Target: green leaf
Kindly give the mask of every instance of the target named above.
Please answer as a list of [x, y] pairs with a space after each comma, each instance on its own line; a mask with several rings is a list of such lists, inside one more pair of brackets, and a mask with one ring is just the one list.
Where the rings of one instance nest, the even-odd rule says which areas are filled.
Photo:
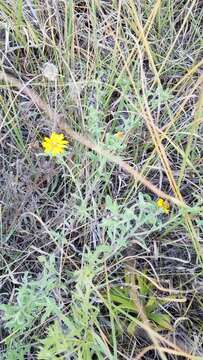
[[171, 320], [169, 315], [167, 314], [156, 313], [152, 313], [149, 315], [149, 319], [155, 322], [160, 328], [165, 329], [171, 331], [173, 331], [173, 328], [171, 324]]
[[135, 334], [135, 332], [137, 327], [137, 323], [135, 321], [131, 321], [127, 328], [127, 331], [130, 336], [136, 335]]
[[148, 294], [149, 296], [150, 289], [151, 291], [151, 286], [147, 280], [143, 275], [138, 275], [137, 277], [138, 281], [139, 291], [141, 296], [146, 297]]
[[118, 305], [115, 306], [116, 313], [119, 313], [119, 309], [123, 310], [127, 310], [133, 313], [136, 313], [137, 315], [138, 310], [137, 310], [133, 301], [129, 296], [128, 289], [124, 288], [124, 289], [118, 287], [110, 290], [110, 298], [113, 303]]
[[113, 201], [112, 199], [108, 194], [106, 197], [106, 208], [115, 216], [119, 214], [119, 207], [116, 201]]
[[159, 305], [159, 304], [157, 300], [154, 296], [151, 296], [148, 301], [145, 307], [145, 310], [146, 314], [149, 314], [156, 310]]

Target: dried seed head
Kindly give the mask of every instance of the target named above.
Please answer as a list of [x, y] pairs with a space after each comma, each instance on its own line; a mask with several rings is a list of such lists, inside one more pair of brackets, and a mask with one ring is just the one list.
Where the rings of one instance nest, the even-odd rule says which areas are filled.
[[47, 63], [44, 64], [43, 71], [43, 76], [47, 78], [50, 81], [55, 81], [57, 79], [58, 75], [58, 68], [52, 63], [47, 62]]

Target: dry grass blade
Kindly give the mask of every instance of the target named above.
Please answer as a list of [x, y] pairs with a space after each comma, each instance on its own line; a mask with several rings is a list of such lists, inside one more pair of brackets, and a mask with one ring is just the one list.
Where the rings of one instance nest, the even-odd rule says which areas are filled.
[[[155, 125], [148, 103], [146, 95], [146, 81], [143, 66], [143, 62], [141, 50], [138, 44], [138, 49], [141, 67], [141, 75], [142, 87], [144, 102], [143, 116], [145, 120], [155, 146], [157, 153], [160, 158], [168, 178], [169, 182], [174, 193], [182, 204], [183, 207], [185, 205], [184, 200], [181, 193], [178, 185], [175, 180], [163, 145], [160, 138], [159, 133]], [[202, 263], [203, 256], [201, 247], [198, 236], [195, 230], [191, 219], [188, 213], [184, 214], [184, 219], [189, 233], [200, 263]], [[200, 100], [198, 104], [198, 119], [201, 119], [199, 107], [202, 106], [202, 93], [200, 96]]]
[[150, 351], [152, 350], [157, 351], [155, 350], [163, 351], [165, 353], [172, 355], [180, 356], [186, 358], [184, 359], [193, 360], [202, 360], [202, 357], [198, 356], [194, 356], [186, 353], [183, 351], [178, 351], [176, 350], [163, 347], [159, 347], [158, 349], [153, 346], [149, 346], [145, 348], [136, 356], [137, 357], [133, 360], [139, 360], [143, 358], [144, 358], [145, 354]]

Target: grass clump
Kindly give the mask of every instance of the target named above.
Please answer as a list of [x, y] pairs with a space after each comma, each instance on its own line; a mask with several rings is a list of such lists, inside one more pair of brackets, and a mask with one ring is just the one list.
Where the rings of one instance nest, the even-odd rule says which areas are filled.
[[203, 355], [202, 276], [202, 218], [203, 214], [202, 191], [202, 126], [203, 94], [201, 70], [203, 65], [201, 31], [203, 11], [200, 1], [71, 1], [9, 1], [0, 3], [0, 86], [1, 90], [0, 191], [0, 358], [7, 360], [41, 359], [81, 360], [110, 359], [201, 359]]

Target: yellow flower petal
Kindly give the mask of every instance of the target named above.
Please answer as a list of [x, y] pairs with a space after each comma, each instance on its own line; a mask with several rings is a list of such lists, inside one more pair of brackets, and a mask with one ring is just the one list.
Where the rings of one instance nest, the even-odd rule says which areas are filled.
[[114, 134], [115, 138], [119, 139], [117, 140], [122, 140], [124, 136], [124, 133], [120, 131]]
[[43, 140], [42, 145], [44, 149], [45, 154], [49, 154], [53, 156], [54, 157], [58, 155], [58, 154], [62, 154], [65, 150], [66, 147], [67, 149], [68, 141], [64, 139], [64, 134], [57, 134], [56, 132], [52, 132], [50, 138], [46, 137], [44, 137], [44, 142]]
[[168, 202], [169, 201], [164, 200], [161, 198], [159, 198], [156, 202], [157, 207], [161, 209], [162, 209], [162, 210], [165, 214], [169, 214], [170, 210], [170, 206]]

